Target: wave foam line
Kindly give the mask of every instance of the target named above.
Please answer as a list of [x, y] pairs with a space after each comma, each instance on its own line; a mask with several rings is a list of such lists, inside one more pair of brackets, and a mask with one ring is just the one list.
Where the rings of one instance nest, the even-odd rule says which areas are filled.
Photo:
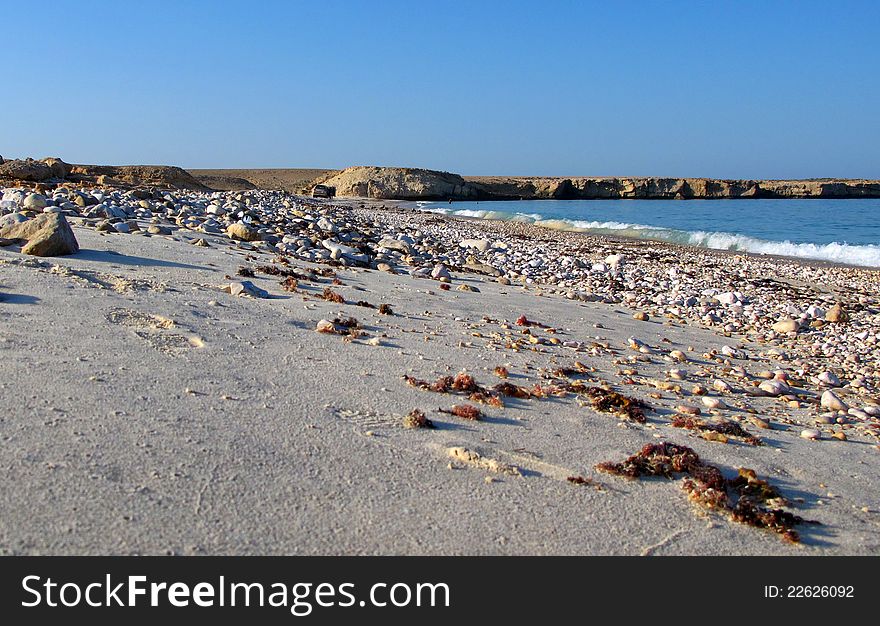
[[663, 241], [706, 248], [819, 260], [869, 267], [880, 267], [880, 245], [853, 245], [836, 242], [826, 244], [812, 243], [799, 243], [788, 241], [770, 241], [735, 233], [703, 231], [686, 231], [641, 224], [610, 221], [597, 221], [554, 219], [546, 219], [539, 214], [513, 213], [489, 210], [434, 208], [428, 210], [440, 213], [473, 218], [528, 222], [549, 229]]

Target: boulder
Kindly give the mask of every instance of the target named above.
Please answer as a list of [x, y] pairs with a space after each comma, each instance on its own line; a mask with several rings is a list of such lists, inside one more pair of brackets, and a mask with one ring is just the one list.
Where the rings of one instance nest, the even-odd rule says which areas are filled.
[[237, 221], [226, 228], [226, 235], [233, 239], [244, 241], [259, 241], [261, 236], [258, 230], [243, 223]]
[[0, 238], [21, 239], [27, 242], [22, 249], [22, 253], [38, 256], [59, 256], [78, 253], [79, 249], [78, 243], [70, 226], [62, 213], [44, 213], [30, 220], [5, 226], [0, 229]]

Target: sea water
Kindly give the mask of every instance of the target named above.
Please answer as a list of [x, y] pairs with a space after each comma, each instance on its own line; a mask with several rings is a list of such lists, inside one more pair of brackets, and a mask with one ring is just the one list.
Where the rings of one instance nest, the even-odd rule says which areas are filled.
[[488, 219], [522, 221], [553, 229], [665, 241], [710, 248], [823, 260], [870, 267], [880, 267], [880, 199], [737, 199], [733, 200], [546, 200], [432, 203], [419, 202], [420, 209], [447, 214]]

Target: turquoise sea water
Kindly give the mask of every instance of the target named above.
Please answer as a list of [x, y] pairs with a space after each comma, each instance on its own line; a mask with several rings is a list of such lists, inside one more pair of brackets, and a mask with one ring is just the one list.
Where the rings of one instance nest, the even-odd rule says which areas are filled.
[[667, 241], [704, 247], [823, 260], [880, 268], [880, 199], [827, 200], [750, 199], [743, 200], [544, 200], [440, 203], [419, 203], [420, 209], [462, 216], [490, 219], [528, 221], [548, 228]]

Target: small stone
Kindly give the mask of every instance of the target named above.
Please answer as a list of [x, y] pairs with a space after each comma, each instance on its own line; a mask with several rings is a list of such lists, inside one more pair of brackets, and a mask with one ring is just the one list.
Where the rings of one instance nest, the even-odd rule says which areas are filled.
[[820, 439], [821, 435], [820, 431], [816, 429], [806, 428], [808, 429], [803, 429], [800, 433], [800, 437], [806, 439], [812, 440], [816, 440]]
[[847, 440], [846, 434], [841, 431], [837, 431], [832, 434], [832, 437], [838, 440], [845, 441]]
[[699, 407], [691, 405], [678, 405], [675, 409], [679, 412], [688, 415], [701, 415], [701, 410]]
[[750, 416], [749, 421], [755, 426], [762, 429], [770, 429], [771, 427], [769, 422], [761, 418], [754, 416]]
[[739, 354], [737, 350], [728, 345], [724, 345], [721, 349], [721, 353], [726, 356], [733, 358], [738, 358]]
[[840, 380], [834, 373], [829, 371], [823, 372], [817, 377], [821, 384], [833, 387], [840, 387]]
[[836, 303], [832, 308], [828, 310], [825, 316], [826, 321], [834, 323], [843, 323], [848, 321], [848, 315], [840, 304]]
[[25, 197], [22, 203], [23, 208], [35, 211], [42, 211], [47, 205], [47, 200], [42, 194], [32, 193]]
[[445, 265], [441, 264], [436, 264], [431, 272], [431, 277], [437, 280], [444, 278], [451, 279], [451, 275]]
[[789, 318], [774, 323], [771, 327], [773, 331], [782, 334], [792, 333], [797, 332], [800, 326], [799, 321]]
[[634, 320], [643, 321], [649, 321], [649, 318], [650, 319], [648, 314], [644, 312], [637, 312], [632, 316]]
[[785, 382], [777, 380], [766, 380], [759, 385], [760, 389], [769, 395], [774, 396], [784, 395], [790, 391], [790, 387]]
[[822, 407], [834, 411], [847, 411], [849, 407], [831, 390], [827, 390], [822, 394], [820, 403]]
[[171, 235], [172, 232], [170, 228], [165, 226], [161, 226], [156, 224], [151, 224], [147, 229], [147, 233], [154, 235]]
[[316, 328], [316, 332], [327, 333], [335, 333], [336, 329], [334, 324], [328, 320], [322, 319], [317, 323]]
[[703, 405], [710, 409], [720, 409], [725, 408], [724, 402], [718, 398], [706, 396], [702, 398]]
[[687, 361], [687, 357], [683, 351], [677, 350], [673, 350], [668, 354], [672, 359], [676, 361], [683, 362]]
[[724, 381], [719, 379], [715, 379], [712, 384], [713, 388], [717, 391], [721, 393], [729, 393], [732, 391], [732, 387], [728, 383]]

